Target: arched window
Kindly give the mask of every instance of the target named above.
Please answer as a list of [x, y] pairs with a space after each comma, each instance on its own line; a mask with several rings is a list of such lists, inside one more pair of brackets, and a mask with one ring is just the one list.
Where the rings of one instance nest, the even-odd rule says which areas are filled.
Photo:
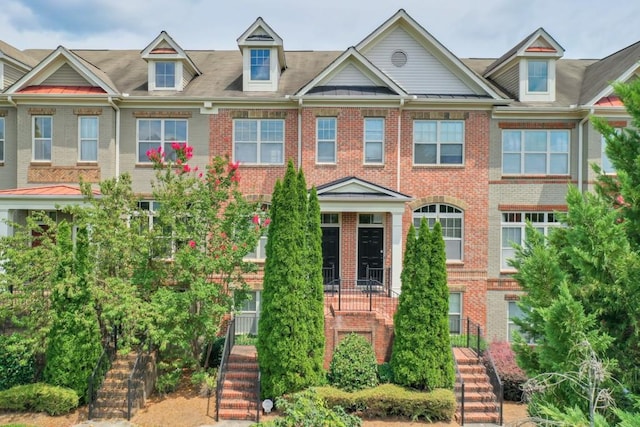
[[447, 261], [461, 261], [463, 256], [463, 211], [453, 206], [445, 204], [429, 204], [414, 210], [413, 217], [413, 221], [416, 228], [420, 226], [422, 218], [426, 219], [431, 229], [437, 220], [441, 223], [443, 236], [445, 242]]

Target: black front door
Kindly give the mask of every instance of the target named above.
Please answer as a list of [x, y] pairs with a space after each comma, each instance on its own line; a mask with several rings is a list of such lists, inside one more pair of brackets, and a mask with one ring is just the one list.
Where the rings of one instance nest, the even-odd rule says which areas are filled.
[[323, 265], [323, 276], [325, 284], [330, 282], [335, 279], [339, 278], [339, 268], [340, 264], [339, 259], [340, 251], [339, 253], [340, 243], [340, 227], [322, 227], [322, 243]]
[[367, 278], [367, 266], [371, 269], [381, 269], [384, 267], [383, 250], [383, 228], [358, 228], [358, 280], [362, 280]]

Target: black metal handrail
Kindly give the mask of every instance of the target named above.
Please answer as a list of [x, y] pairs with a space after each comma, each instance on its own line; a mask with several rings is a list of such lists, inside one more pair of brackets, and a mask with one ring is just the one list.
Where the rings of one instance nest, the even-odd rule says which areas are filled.
[[261, 375], [260, 371], [258, 371], [258, 375], [256, 387], [256, 409], [257, 417], [256, 422], [260, 424], [261, 400]]
[[226, 335], [225, 342], [218, 371], [218, 374], [216, 388], [216, 421], [219, 421], [219, 409], [223, 386], [230, 353], [235, 343], [235, 318], [231, 318], [229, 322]]
[[97, 398], [97, 393], [106, 375], [109, 370], [117, 352], [118, 336], [118, 330], [116, 326], [114, 326], [111, 334], [108, 335], [102, 352], [88, 380], [87, 400], [88, 408], [88, 419], [92, 419], [95, 408], [95, 402]]
[[[465, 383], [460, 371], [457, 361], [454, 354], [453, 358], [454, 362], [456, 380], [460, 385], [460, 406], [461, 422], [460, 424], [464, 426], [465, 418]], [[453, 353], [453, 346], [452, 348], [452, 355]]]
[[[475, 350], [478, 360], [482, 354], [481, 346], [481, 342], [482, 330], [480, 325], [472, 321], [467, 317], [465, 326], [466, 340], [466, 347]], [[475, 337], [475, 343], [473, 342], [472, 337]], [[475, 344], [475, 347], [472, 346]]]
[[127, 382], [127, 420], [131, 420], [131, 415], [133, 403], [139, 404], [141, 399], [144, 406], [144, 375], [152, 350], [152, 345], [148, 335], [139, 350]]
[[494, 394], [498, 400], [499, 406], [499, 425], [503, 425], [503, 414], [504, 392], [504, 387], [502, 382], [500, 379], [492, 357], [490, 352], [488, 351], [483, 353], [484, 364], [486, 368], [486, 372], [489, 378], [490, 383], [492, 386]]

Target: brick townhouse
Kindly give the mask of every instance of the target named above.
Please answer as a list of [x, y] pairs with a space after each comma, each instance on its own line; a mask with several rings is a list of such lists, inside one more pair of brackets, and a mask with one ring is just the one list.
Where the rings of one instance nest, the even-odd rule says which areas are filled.
[[[82, 202], [77, 185], [80, 178], [93, 183], [127, 172], [133, 177], [134, 190], [146, 201], [150, 196], [153, 171], [145, 153], [150, 148], [180, 140], [194, 147], [194, 164], [204, 166], [212, 156], [227, 155], [241, 164], [243, 194], [268, 205], [275, 180], [282, 177], [289, 159], [304, 170], [309, 185], [317, 186], [322, 212], [324, 272], [354, 286], [376, 274], [389, 296], [399, 294], [404, 240], [410, 224], [424, 219], [442, 222], [446, 246], [452, 332], [458, 332], [463, 317], [481, 323], [490, 339], [509, 340], [520, 292], [508, 262], [513, 255], [512, 242], [522, 243], [526, 219], [544, 232], [557, 225], [555, 212], [564, 210], [568, 184], [589, 192], [595, 179], [589, 163], [599, 163], [607, 172], [614, 173], [604, 153], [603, 142], [588, 120], [591, 115], [604, 117], [616, 126], [626, 126], [629, 118], [609, 82], [626, 81], [637, 77], [640, 42], [598, 60], [564, 59], [564, 47], [540, 27], [498, 59], [460, 59], [404, 11], [400, 10], [358, 42], [344, 51], [285, 51], [283, 39], [260, 17], [237, 38], [238, 51], [185, 50], [164, 30], [142, 50], [18, 49], [0, 41], [0, 219], [20, 222], [33, 210], [46, 210], [60, 219], [54, 206]], [[260, 311], [261, 274], [249, 278], [255, 289], [255, 298], [244, 307], [244, 314]], [[263, 263], [265, 239], [249, 257]], [[343, 330], [372, 327], [365, 321], [350, 326], [341, 322]], [[11, 226], [0, 222], [0, 235], [12, 234]]]

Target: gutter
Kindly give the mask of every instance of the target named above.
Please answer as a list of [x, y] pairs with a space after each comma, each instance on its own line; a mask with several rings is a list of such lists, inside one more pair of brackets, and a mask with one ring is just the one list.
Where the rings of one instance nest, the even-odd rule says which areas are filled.
[[[298, 170], [302, 169], [302, 116], [303, 100], [301, 96], [298, 100], [298, 111], [297, 116], [298, 124], [297, 122], [298, 144], [298, 159], [297, 157]], [[336, 137], [337, 139], [337, 134]]]
[[18, 108], [17, 103], [13, 100], [12, 95], [8, 95], [7, 100], [10, 104], [17, 109]]
[[110, 95], [108, 98], [109, 105], [110, 104], [116, 112], [116, 123], [115, 146], [115, 161], [114, 165], [115, 173], [116, 180], [120, 174], [120, 109], [113, 101], [112, 97]]
[[584, 135], [583, 128], [584, 124], [588, 121], [590, 117], [594, 113], [594, 109], [595, 108], [591, 107], [587, 114], [578, 124], [578, 188], [582, 194], [584, 190], [583, 185], [583, 150], [584, 152], [583, 141]]
[[400, 98], [400, 102], [398, 110], [397, 131], [397, 144], [396, 151], [397, 149], [396, 158], [396, 170], [397, 168], [396, 175], [397, 173], [396, 182], [396, 191], [400, 192], [401, 186], [401, 174], [400, 170], [401, 164], [401, 131], [402, 113], [405, 102], [405, 97]]

